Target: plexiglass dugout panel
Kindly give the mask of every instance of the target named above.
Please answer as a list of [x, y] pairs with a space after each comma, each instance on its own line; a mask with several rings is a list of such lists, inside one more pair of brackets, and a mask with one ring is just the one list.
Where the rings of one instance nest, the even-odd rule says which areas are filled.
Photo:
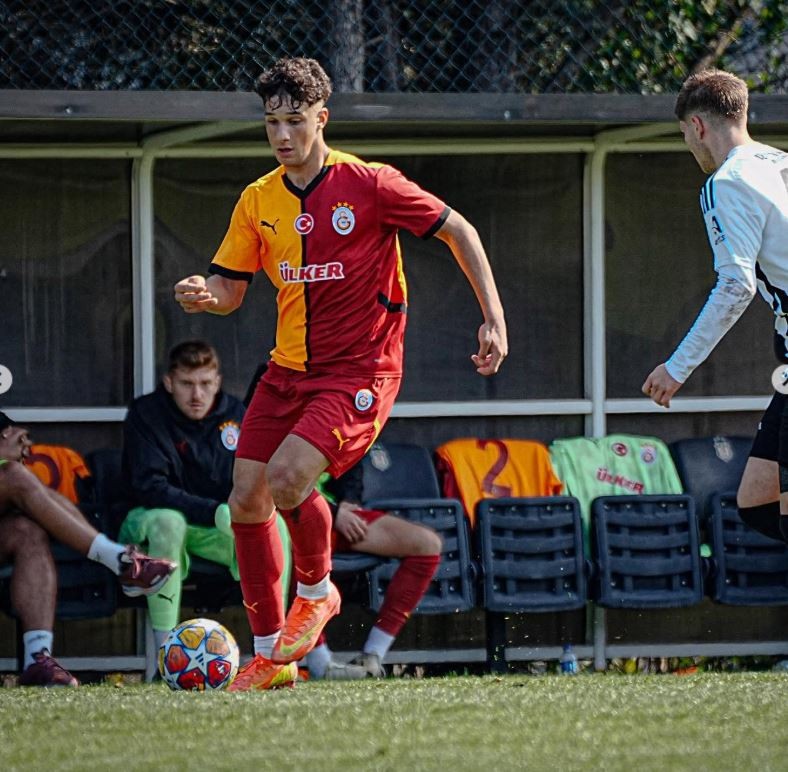
[[[639, 397], [641, 384], [656, 365], [666, 360], [694, 322], [717, 278], [698, 200], [699, 190], [705, 178], [688, 150], [676, 153], [612, 154], [607, 158], [606, 201], [607, 380], [609, 397]], [[704, 364], [697, 369], [680, 392], [680, 397], [770, 394], [770, 376], [777, 363], [772, 353], [773, 313], [758, 296]]]
[[12, 371], [13, 388], [1, 397], [0, 404], [30, 407], [76, 406], [123, 406], [132, 397], [132, 315], [130, 221], [130, 161], [106, 159], [50, 160], [4, 160], [0, 160], [0, 186], [4, 192], [0, 200], [0, 361]]

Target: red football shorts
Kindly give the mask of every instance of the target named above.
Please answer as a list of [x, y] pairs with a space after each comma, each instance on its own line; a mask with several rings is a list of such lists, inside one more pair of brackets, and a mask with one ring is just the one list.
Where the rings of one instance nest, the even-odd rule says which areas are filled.
[[332, 476], [338, 477], [359, 461], [374, 442], [390, 414], [401, 383], [400, 377], [350, 376], [295, 371], [270, 362], [266, 372], [259, 382], [243, 419], [236, 453], [237, 457], [267, 463], [287, 435], [293, 434], [302, 438], [319, 450], [330, 461], [327, 470]]

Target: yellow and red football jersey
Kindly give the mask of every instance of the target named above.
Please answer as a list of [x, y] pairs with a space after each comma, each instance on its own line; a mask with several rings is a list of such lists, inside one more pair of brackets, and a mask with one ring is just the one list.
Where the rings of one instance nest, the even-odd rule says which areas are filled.
[[436, 449], [437, 464], [442, 480], [443, 494], [448, 497], [461, 499], [472, 527], [475, 523], [475, 507], [479, 501], [489, 498], [524, 497], [537, 497], [559, 495], [563, 487], [553, 468], [548, 450], [543, 444], [532, 440], [463, 438], [449, 441]]
[[282, 166], [246, 187], [235, 207], [227, 233], [208, 271], [231, 279], [248, 281], [262, 269], [277, 289], [278, 323], [273, 359], [278, 365], [297, 370], [347, 371], [380, 376], [401, 375], [407, 296], [397, 232], [402, 227], [421, 237], [430, 238], [446, 220], [450, 210], [440, 199], [425, 191], [389, 165], [365, 162], [351, 155], [331, 150], [321, 173], [303, 190], [292, 184]]

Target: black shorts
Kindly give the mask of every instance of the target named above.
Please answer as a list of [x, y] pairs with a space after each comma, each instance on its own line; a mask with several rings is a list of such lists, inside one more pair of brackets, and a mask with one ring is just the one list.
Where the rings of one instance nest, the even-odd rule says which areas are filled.
[[776, 391], [762, 418], [749, 456], [777, 462], [782, 466], [788, 467], [788, 417], [786, 413], [788, 406], [788, 396]]

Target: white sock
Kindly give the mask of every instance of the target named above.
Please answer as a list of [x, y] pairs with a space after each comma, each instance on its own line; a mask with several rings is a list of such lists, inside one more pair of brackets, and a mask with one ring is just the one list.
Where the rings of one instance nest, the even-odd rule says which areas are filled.
[[271, 658], [273, 648], [280, 635], [280, 630], [274, 633], [266, 636], [259, 636], [255, 635], [253, 638], [253, 646], [255, 654], [258, 654], [268, 659]]
[[168, 636], [170, 631], [153, 629], [153, 633], [154, 641], [157, 652], [161, 647], [164, 643]]
[[394, 641], [395, 637], [385, 632], [376, 626], [372, 626], [366, 642], [363, 648], [364, 653], [369, 653], [378, 655], [382, 661], [385, 657]]
[[332, 653], [329, 647], [325, 643], [316, 647], [309, 652], [306, 657], [306, 663], [311, 677], [317, 679], [323, 679], [327, 668], [332, 659]]
[[303, 598], [311, 600], [316, 600], [324, 598], [328, 596], [330, 583], [329, 574], [327, 574], [321, 581], [313, 585], [307, 585], [297, 581], [297, 595]]
[[101, 563], [117, 575], [119, 575], [121, 570], [120, 557], [125, 551], [125, 546], [109, 539], [103, 534], [99, 533], [93, 541], [89, 549], [87, 557], [93, 561]]
[[23, 633], [24, 656], [23, 665], [23, 669], [34, 663], [34, 654], [46, 649], [51, 653], [53, 642], [53, 632], [48, 630], [30, 630]]

